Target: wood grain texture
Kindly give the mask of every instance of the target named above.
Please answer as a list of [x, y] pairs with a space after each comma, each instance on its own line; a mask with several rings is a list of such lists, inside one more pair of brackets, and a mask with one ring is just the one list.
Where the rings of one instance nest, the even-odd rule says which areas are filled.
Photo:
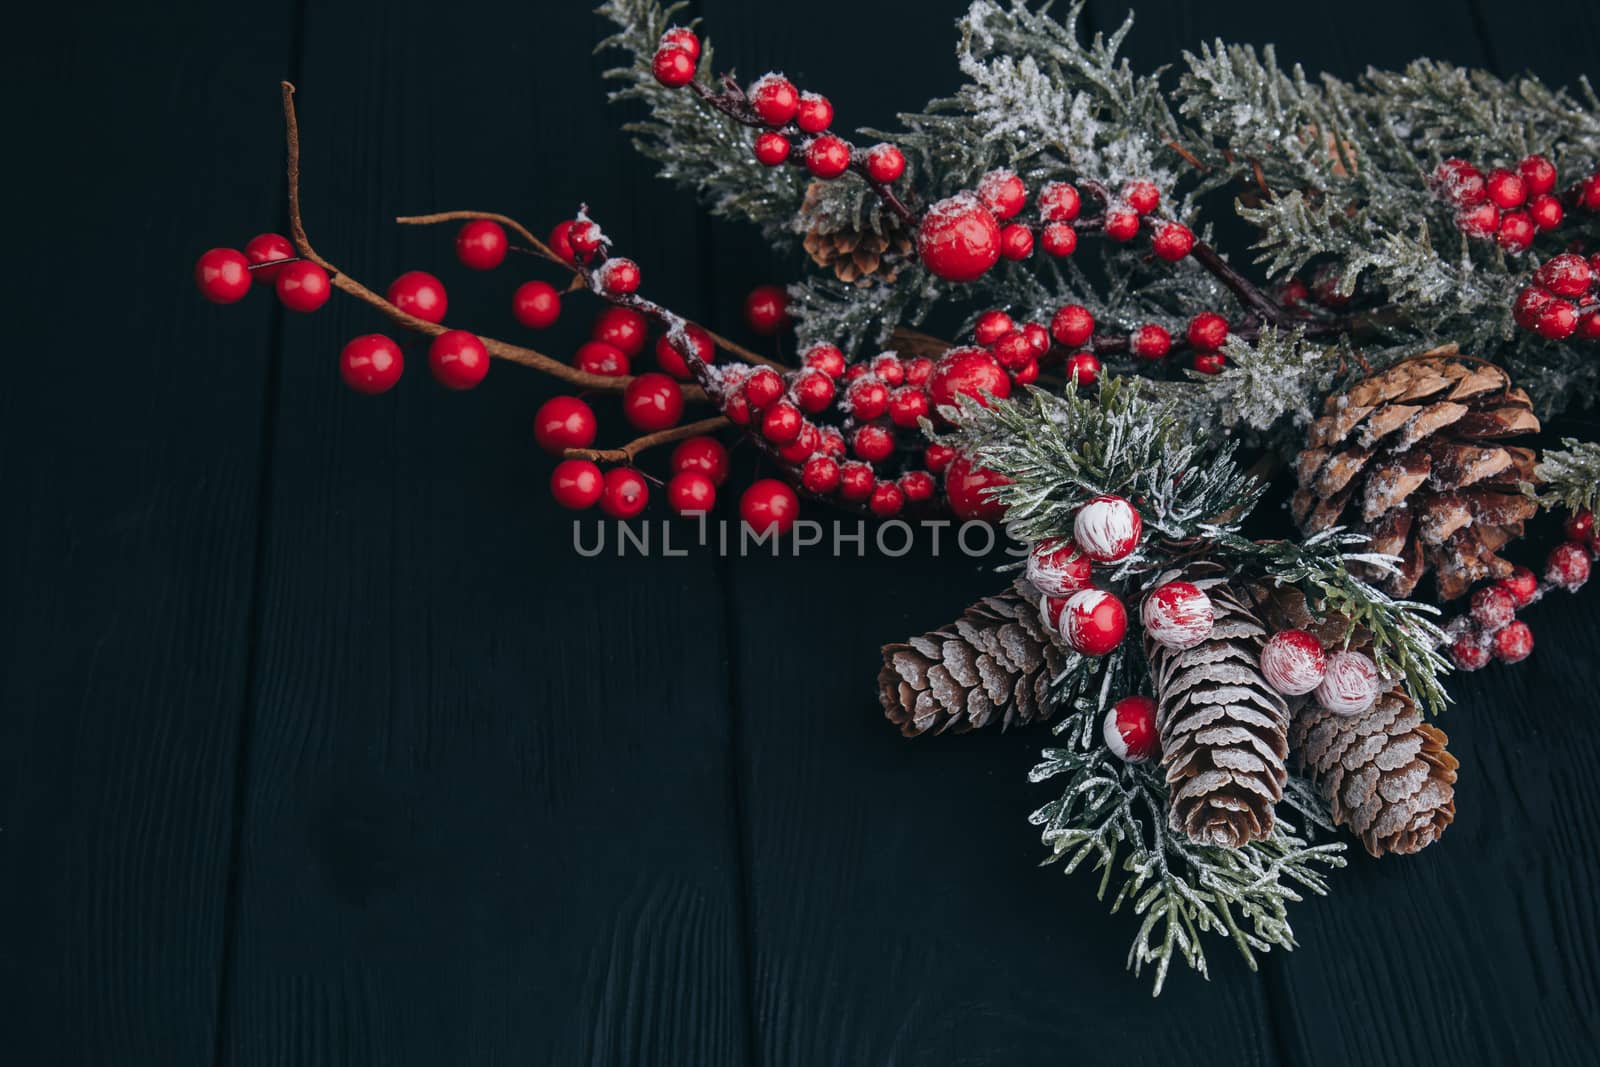
[[[290, 61], [289, 9], [262, 10], [245, 33], [229, 12], [197, 5], [151, 9], [91, 2], [10, 12], [4, 69], [10, 146], [5, 169], [7, 362], [0, 394], [0, 927], [0, 996], [6, 1061], [31, 1064], [148, 1063], [192, 1067], [210, 1063], [226, 909], [234, 767], [247, 664], [265, 393], [277, 310], [269, 295], [223, 310], [200, 301], [187, 281], [205, 242], [239, 244], [278, 221], [283, 195], [272, 179], [279, 152], [247, 131], [272, 120], [273, 102], [255, 90], [281, 76]], [[228, 62], [194, 61], [194, 39], [228, 50]]]

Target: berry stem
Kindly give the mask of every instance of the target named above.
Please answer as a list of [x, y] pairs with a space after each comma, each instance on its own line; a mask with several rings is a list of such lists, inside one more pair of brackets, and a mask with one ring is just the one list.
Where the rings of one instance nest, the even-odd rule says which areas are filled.
[[730, 421], [724, 416], [716, 416], [681, 425], [639, 437], [618, 448], [606, 449], [570, 448], [564, 450], [563, 457], [569, 459], [583, 459], [598, 463], [616, 463], [631, 464], [639, 453], [658, 446], [705, 434], [714, 433], [731, 425]]

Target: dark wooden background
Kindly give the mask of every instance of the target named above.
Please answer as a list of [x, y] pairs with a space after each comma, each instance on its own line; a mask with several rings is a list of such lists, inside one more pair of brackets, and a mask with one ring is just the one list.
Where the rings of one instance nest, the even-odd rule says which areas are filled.
[[[315, 316], [286, 318], [261, 293], [232, 310], [203, 304], [187, 280], [196, 253], [283, 225], [278, 78], [301, 86], [308, 223], [321, 251], [371, 283], [419, 265], [444, 275], [458, 320], [503, 333], [515, 269], [471, 278], [451, 261], [448, 232], [400, 232], [394, 214], [465, 206], [504, 210], [544, 226], [587, 199], [643, 265], [653, 294], [732, 332], [748, 284], [791, 275], [747, 230], [713, 224], [630, 152], [590, 51], [604, 29], [583, 3], [370, 0], [339, 4], [57, 4], [12, 16], [7, 34], [7, 348], [0, 417], [0, 1059], [15, 1064], [385, 1064], [1400, 1064], [1593, 1062], [1600, 1033], [1600, 824], [1593, 596], [1556, 598], [1528, 615], [1541, 643], [1531, 663], [1466, 679], [1444, 724], [1463, 763], [1457, 825], [1421, 858], [1353, 864], [1293, 915], [1302, 946], [1252, 974], [1218, 941], [1211, 983], [1177, 973], [1159, 1001], [1121, 968], [1134, 919], [1106, 916], [1087, 882], [1045, 867], [1027, 814], [1049, 794], [1024, 779], [1043, 735], [902, 741], [879, 717], [872, 687], [878, 644], [943, 622], [996, 580], [970, 560], [575, 560], [528, 426], [545, 384], [504, 365], [475, 393], [448, 396], [415, 364], [393, 395], [360, 399], [338, 385], [333, 359], [343, 339], [381, 324], [342, 299]], [[1593, 6], [1351, 0], [1333, 6], [1150, 0], [1130, 45], [1144, 67], [1214, 36], [1279, 44], [1283, 55], [1344, 74], [1422, 54], [1565, 81], [1583, 72], [1600, 40]], [[963, 3], [824, 0], [784, 7], [709, 0], [695, 5], [726, 60], [748, 73], [780, 67], [833, 96], [843, 125], [878, 124], [955, 84], [951, 24]], [[1123, 11], [1095, 0], [1092, 25], [1110, 29]]]

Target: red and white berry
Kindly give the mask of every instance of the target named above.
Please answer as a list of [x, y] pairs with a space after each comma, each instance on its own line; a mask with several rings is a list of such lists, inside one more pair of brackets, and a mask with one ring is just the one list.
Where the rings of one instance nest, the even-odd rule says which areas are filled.
[[1380, 681], [1375, 663], [1366, 654], [1342, 650], [1328, 657], [1324, 678], [1315, 690], [1315, 699], [1320, 706], [1336, 715], [1351, 716], [1361, 714], [1373, 705], [1380, 691]]
[[1301, 629], [1290, 629], [1273, 634], [1264, 644], [1260, 657], [1260, 667], [1267, 682], [1275, 691], [1286, 696], [1297, 696], [1309, 693], [1318, 688], [1326, 675], [1328, 660], [1321, 643], [1311, 632]]
[[1092, 562], [1070, 539], [1050, 538], [1036, 543], [1030, 551], [1026, 565], [1026, 576], [1029, 582], [1047, 596], [1061, 597], [1088, 587], [1091, 579]]
[[1074, 522], [1074, 539], [1084, 553], [1097, 562], [1115, 562], [1125, 558], [1137, 547], [1142, 531], [1142, 520], [1138, 510], [1124, 498], [1112, 495], [1104, 495], [1092, 499], [1079, 509]]
[[1569, 541], [1555, 547], [1547, 557], [1545, 575], [1547, 582], [1574, 592], [1588, 580], [1590, 573], [1590, 561], [1588, 553], [1580, 543]]
[[1156, 587], [1145, 598], [1141, 607], [1141, 620], [1146, 632], [1152, 640], [1168, 649], [1185, 650], [1200, 644], [1211, 634], [1214, 622], [1214, 609], [1207, 595], [1195, 585], [1185, 581], [1172, 581]]
[[1141, 764], [1153, 758], [1159, 750], [1159, 735], [1156, 723], [1157, 703], [1149, 696], [1130, 696], [1117, 701], [1108, 711], [1103, 723], [1103, 737], [1110, 751], [1126, 764]]
[[1125, 607], [1114, 594], [1101, 589], [1085, 589], [1073, 593], [1062, 601], [1051, 600], [1050, 607], [1060, 606], [1056, 616], [1056, 627], [1071, 648], [1083, 655], [1102, 656], [1116, 648], [1126, 634], [1127, 618]]

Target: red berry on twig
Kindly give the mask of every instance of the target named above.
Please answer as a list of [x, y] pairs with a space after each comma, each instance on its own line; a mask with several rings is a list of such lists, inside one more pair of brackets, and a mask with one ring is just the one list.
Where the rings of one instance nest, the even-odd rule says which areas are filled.
[[753, 109], [762, 122], [771, 127], [781, 127], [793, 121], [798, 113], [800, 102], [798, 91], [788, 79], [776, 74], [768, 74], [754, 83], [748, 91], [748, 98]]
[[834, 115], [833, 107], [826, 97], [815, 93], [807, 92], [801, 94], [799, 106], [796, 117], [796, 124], [803, 131], [810, 133], [819, 133], [831, 127]]
[[245, 255], [254, 267], [251, 272], [254, 282], [261, 285], [272, 285], [283, 266], [276, 261], [291, 259], [296, 256], [296, 250], [288, 238], [276, 233], [263, 233], [252, 238], [244, 248]]
[[535, 440], [544, 451], [557, 455], [567, 448], [587, 448], [594, 442], [597, 432], [597, 423], [593, 411], [585, 401], [573, 396], [556, 396], [543, 403], [536, 413], [534, 421]]
[[1056, 341], [1067, 347], [1077, 347], [1085, 344], [1093, 337], [1095, 322], [1092, 314], [1085, 306], [1073, 304], [1060, 307], [1052, 318], [1050, 332]]
[[504, 228], [496, 221], [485, 219], [467, 221], [458, 232], [456, 239], [456, 251], [459, 262], [471, 269], [483, 271], [491, 270], [501, 265], [505, 259], [509, 248], [509, 242]]
[[889, 184], [899, 179], [904, 172], [906, 164], [903, 153], [895, 146], [885, 143], [876, 145], [867, 150], [865, 158], [866, 169], [869, 177], [874, 181], [884, 184]]
[[597, 465], [588, 460], [568, 459], [557, 464], [551, 476], [550, 487], [553, 496], [559, 506], [576, 510], [588, 509], [598, 503], [604, 490], [604, 479]]
[[636, 377], [628, 384], [623, 396], [623, 414], [629, 423], [640, 430], [654, 432], [674, 425], [681, 419], [684, 404], [681, 390], [677, 382], [667, 375], [657, 372], [647, 372]]
[[218, 304], [230, 304], [241, 300], [250, 290], [252, 283], [250, 261], [245, 254], [235, 249], [213, 248], [202, 254], [196, 263], [194, 275], [197, 288], [206, 299]]
[[753, 149], [756, 159], [762, 164], [769, 167], [779, 165], [786, 161], [791, 151], [791, 142], [782, 134], [771, 131], [764, 131], [755, 138]]
[[658, 49], [653, 58], [652, 71], [655, 78], [661, 85], [671, 88], [678, 88], [686, 85], [693, 81], [696, 71], [696, 61], [686, 50], [677, 47], [667, 46]]
[[602, 512], [614, 519], [625, 520], [633, 518], [643, 511], [649, 500], [648, 484], [640, 473], [632, 468], [618, 467], [605, 472], [599, 503]]
[[815, 176], [822, 179], [833, 179], [843, 174], [849, 167], [851, 159], [851, 150], [849, 144], [836, 136], [824, 134], [812, 140], [806, 149], [805, 157], [807, 169]]
[[304, 313], [312, 312], [323, 306], [331, 296], [331, 283], [327, 272], [319, 264], [303, 260], [283, 265], [274, 283], [276, 293], [281, 303], [291, 310]]
[[489, 369], [490, 357], [482, 341], [473, 333], [463, 330], [448, 330], [434, 338], [429, 347], [428, 358], [430, 371], [439, 383], [449, 389], [458, 390], [469, 389], [481, 383]]
[[389, 287], [387, 293], [388, 300], [402, 311], [430, 323], [442, 322], [446, 314], [448, 303], [445, 288], [438, 278], [425, 271], [409, 271], [396, 278]]

